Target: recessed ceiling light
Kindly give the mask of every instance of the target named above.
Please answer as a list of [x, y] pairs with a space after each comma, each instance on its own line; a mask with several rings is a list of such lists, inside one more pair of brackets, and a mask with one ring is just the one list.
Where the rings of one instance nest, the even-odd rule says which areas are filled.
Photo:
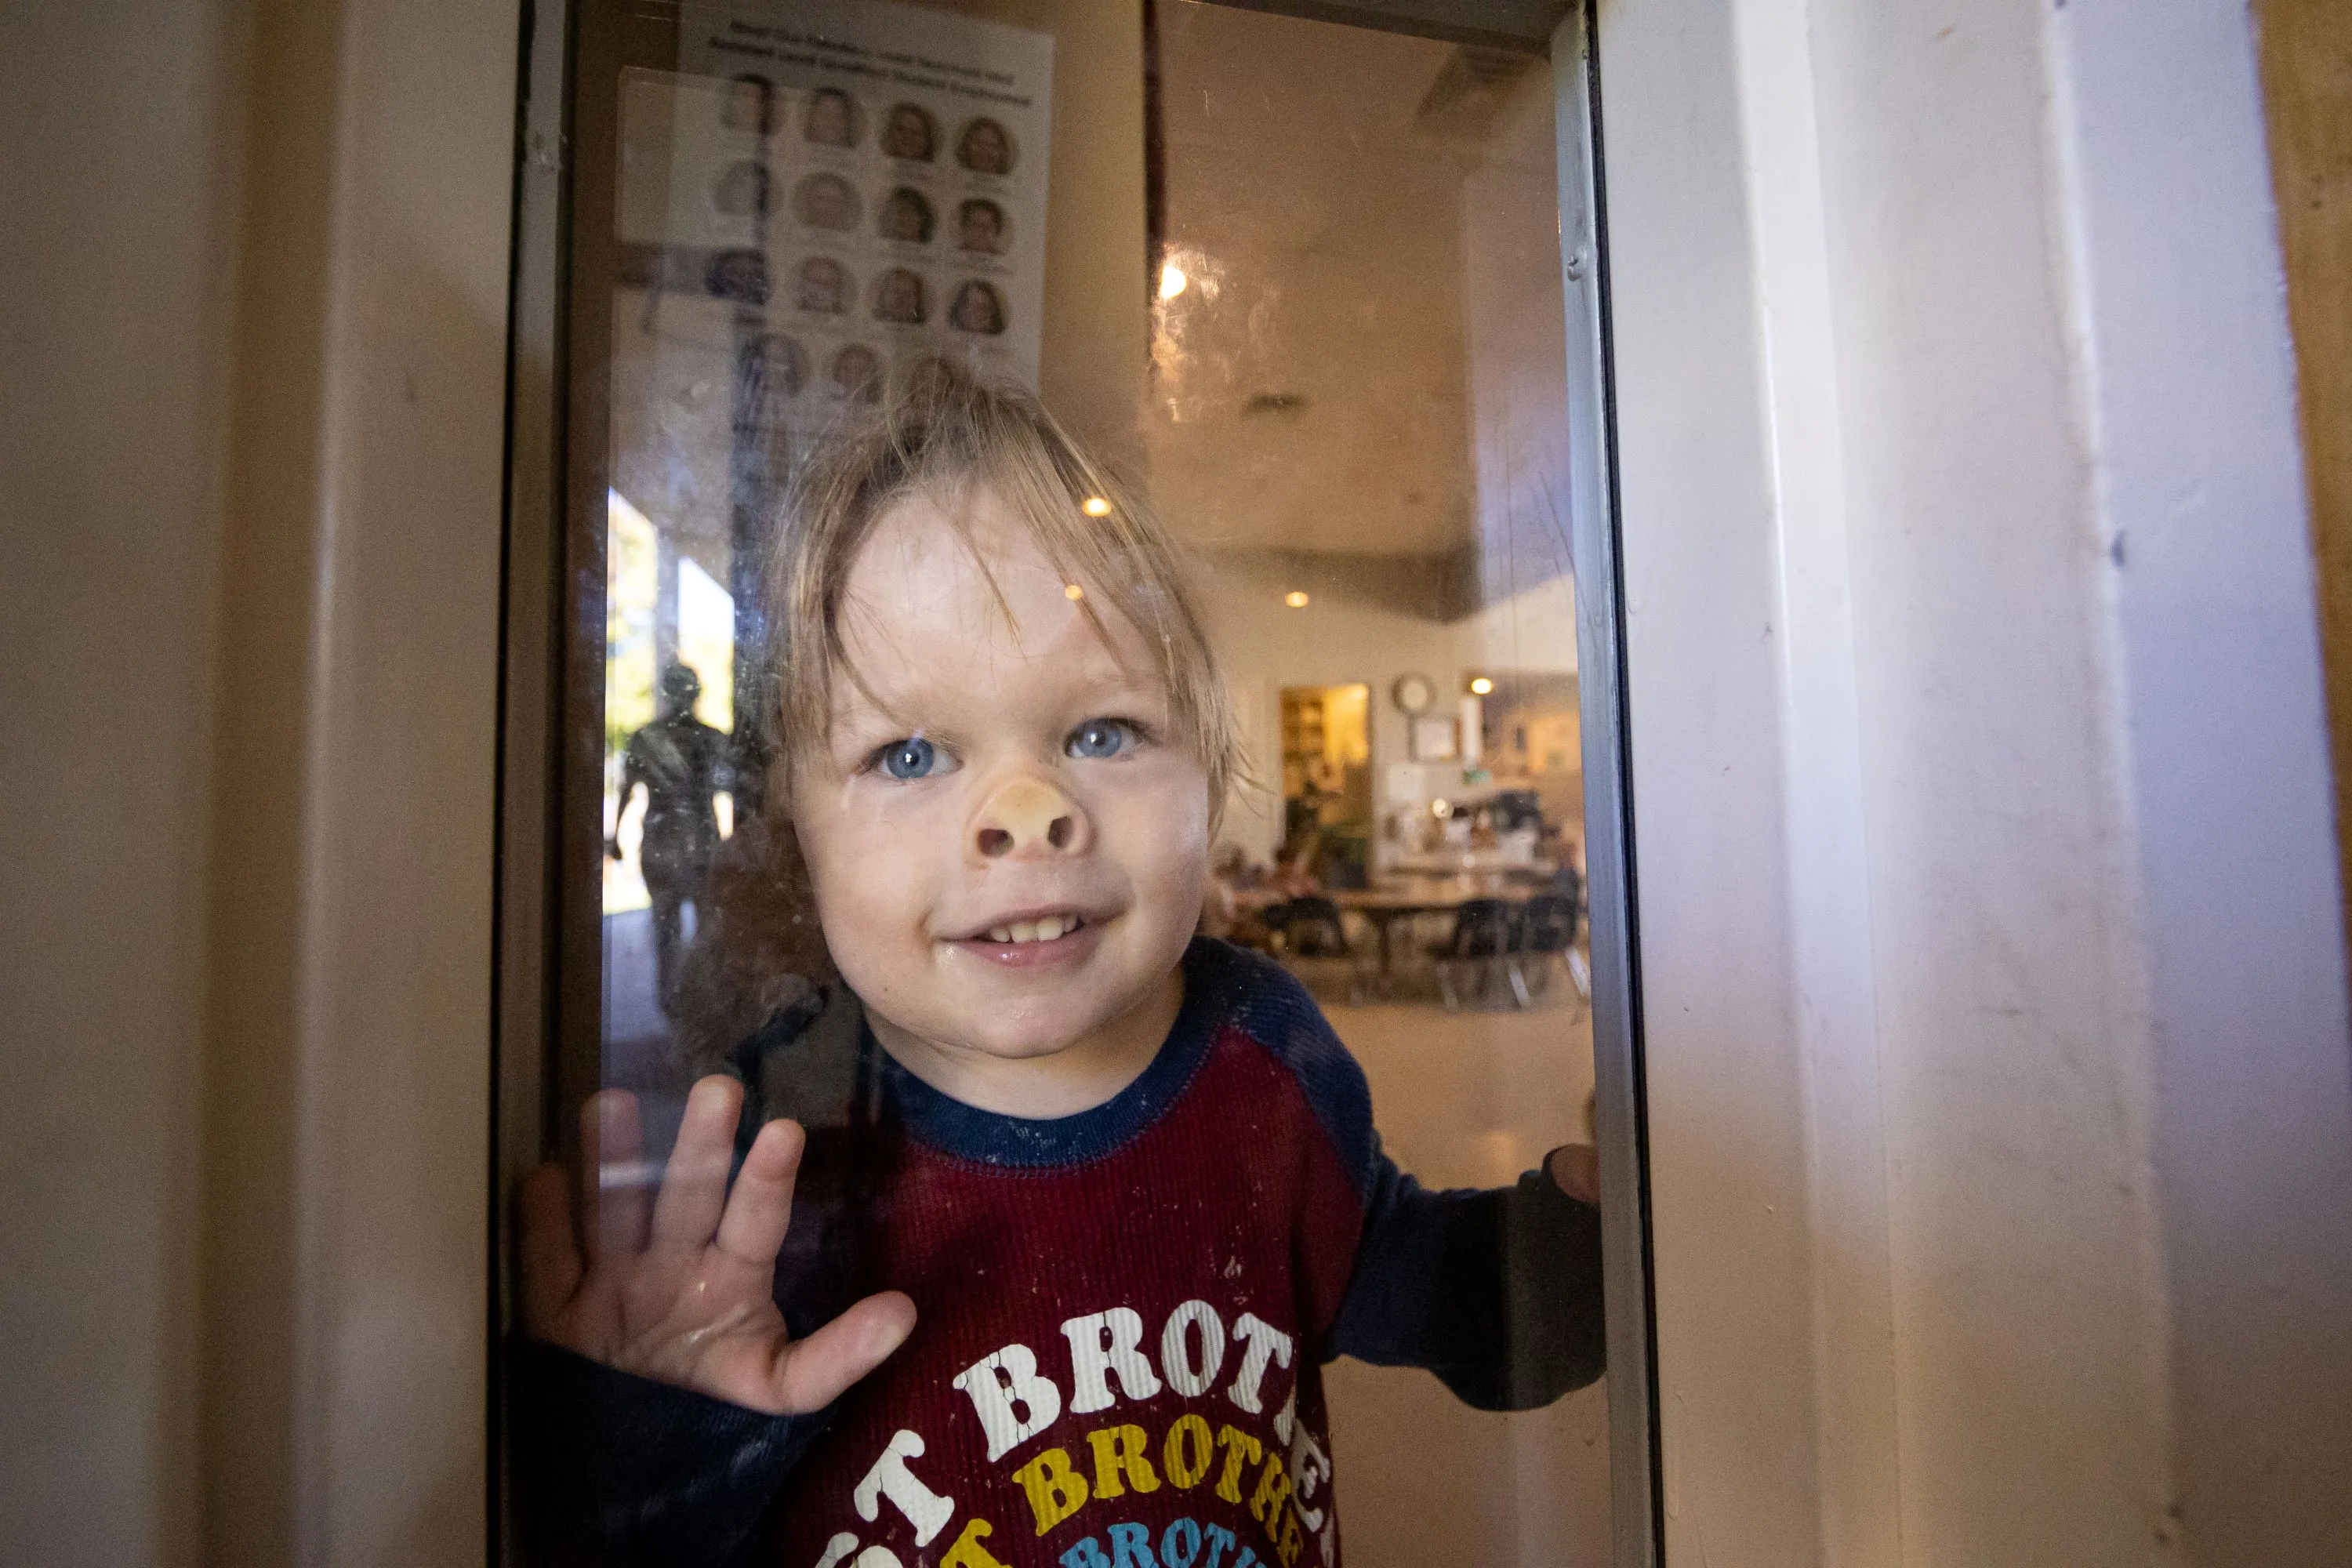
[[1473, 693], [1482, 696], [1491, 693], [1494, 688], [1494, 682], [1488, 678], [1481, 676], [1473, 679], [1469, 683], [1469, 689]]
[[1082, 510], [1087, 515], [1098, 518], [1108, 515], [1112, 509], [1111, 504], [1107, 499], [1100, 496], [1090, 496], [1082, 502]]
[[1305, 591], [1294, 590], [1286, 594], [1284, 601], [1287, 606], [1296, 609], [1302, 609], [1307, 606], [1310, 601], [1308, 595]]

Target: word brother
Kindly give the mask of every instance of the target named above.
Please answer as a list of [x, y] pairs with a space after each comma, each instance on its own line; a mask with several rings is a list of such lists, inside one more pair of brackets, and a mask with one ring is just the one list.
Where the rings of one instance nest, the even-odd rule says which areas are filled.
[[[1095, 1415], [1171, 1391], [1203, 1407], [1181, 1412], [1160, 1430], [1108, 1419], [1065, 1445], [1038, 1448], [1013, 1470], [1039, 1538], [1075, 1519], [1080, 1527], [1116, 1510], [1099, 1506], [1165, 1488], [1199, 1492], [1202, 1513], [1223, 1513], [1231, 1525], [1178, 1516], [1154, 1539], [1147, 1523], [1111, 1522], [1058, 1552], [1062, 1568], [1256, 1568], [1260, 1543], [1242, 1537], [1262, 1531], [1269, 1568], [1293, 1568], [1307, 1538], [1321, 1534], [1325, 1560], [1333, 1553], [1326, 1510], [1312, 1505], [1331, 1470], [1324, 1448], [1296, 1416], [1296, 1387], [1270, 1418], [1265, 1415], [1267, 1374], [1291, 1368], [1294, 1339], [1245, 1310], [1228, 1327], [1210, 1302], [1192, 1299], [1176, 1307], [1159, 1329], [1156, 1369], [1139, 1312], [1122, 1306], [1072, 1318], [1060, 1326], [1068, 1349], [1067, 1391], [1045, 1373], [1029, 1345], [1009, 1343], [961, 1372], [951, 1384], [968, 1397], [986, 1439], [988, 1460], [1002, 1461], [1066, 1417]], [[860, 1519], [874, 1522], [886, 1503], [906, 1517], [920, 1548], [939, 1539], [957, 1517], [957, 1502], [923, 1482], [913, 1465], [927, 1452], [921, 1435], [900, 1427], [856, 1487], [851, 1500]], [[844, 1531], [832, 1537], [815, 1568], [903, 1568], [896, 1553]], [[1005, 1568], [985, 1543], [996, 1526], [974, 1514], [938, 1561], [941, 1568]]]

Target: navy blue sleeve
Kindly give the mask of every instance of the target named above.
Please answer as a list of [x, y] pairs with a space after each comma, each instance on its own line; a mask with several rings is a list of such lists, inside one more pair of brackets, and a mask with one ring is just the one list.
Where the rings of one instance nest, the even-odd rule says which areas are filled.
[[1499, 1410], [1534, 1409], [1601, 1377], [1606, 1363], [1598, 1210], [1563, 1193], [1546, 1174], [1528, 1172], [1511, 1188], [1432, 1192], [1404, 1173], [1379, 1147], [1366, 1077], [1303, 985], [1272, 961], [1202, 938], [1187, 956], [1189, 984], [1215, 989], [1219, 1011], [1292, 1071], [1363, 1202], [1364, 1215], [1349, 1283], [1323, 1346], [1326, 1360], [1344, 1353], [1374, 1364], [1426, 1367], [1473, 1407]]
[[1379, 1153], [1353, 1276], [1324, 1349], [1327, 1358], [1345, 1354], [1374, 1364], [1426, 1367], [1467, 1405], [1486, 1410], [1531, 1410], [1596, 1380], [1606, 1368], [1599, 1211], [1564, 1193], [1542, 1173], [1528, 1172], [1513, 1188], [1431, 1192]]
[[773, 1416], [614, 1370], [565, 1350], [536, 1342], [517, 1341], [514, 1351], [512, 1465], [522, 1536], [530, 1547], [529, 1562], [573, 1568], [724, 1568], [740, 1562], [782, 1482], [825, 1424], [826, 1415]]

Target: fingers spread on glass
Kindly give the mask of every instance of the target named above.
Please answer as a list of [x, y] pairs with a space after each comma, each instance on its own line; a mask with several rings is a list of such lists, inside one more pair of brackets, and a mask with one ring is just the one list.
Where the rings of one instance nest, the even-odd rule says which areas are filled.
[[583, 1174], [587, 1184], [587, 1237], [592, 1268], [624, 1262], [645, 1248], [649, 1208], [646, 1190], [649, 1184], [637, 1099], [625, 1090], [605, 1090], [592, 1097], [583, 1110]]
[[721, 1253], [740, 1262], [764, 1267], [772, 1266], [787, 1231], [795, 1179], [806, 1138], [799, 1124], [786, 1120], [767, 1123], [756, 1138], [717, 1226], [716, 1246]]
[[719, 1227], [727, 1194], [735, 1135], [743, 1098], [740, 1084], [723, 1075], [709, 1075], [696, 1083], [688, 1096], [677, 1136], [653, 1208], [652, 1243], [658, 1249], [700, 1248], [709, 1245]]
[[802, 1414], [824, 1408], [875, 1369], [903, 1343], [914, 1328], [916, 1310], [910, 1296], [891, 1290], [866, 1298], [795, 1345], [775, 1363], [773, 1390], [778, 1410]]

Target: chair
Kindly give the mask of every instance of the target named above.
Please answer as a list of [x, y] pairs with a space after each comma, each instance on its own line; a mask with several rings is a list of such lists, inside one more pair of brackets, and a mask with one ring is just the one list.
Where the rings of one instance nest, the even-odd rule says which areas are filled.
[[[1521, 939], [1512, 963], [1517, 970], [1518, 954], [1532, 957], [1538, 984], [1533, 988], [1539, 993], [1549, 989], [1551, 961], [1558, 958], [1568, 970], [1580, 995], [1589, 996], [1589, 979], [1573, 948], [1580, 920], [1577, 900], [1563, 894], [1547, 894], [1531, 898], [1525, 906], [1521, 924]], [[1523, 975], [1515, 985], [1515, 994], [1523, 994], [1527, 988]]]
[[1348, 963], [1349, 1001], [1356, 1005], [1364, 1002], [1367, 989], [1360, 956], [1349, 940], [1342, 913], [1338, 905], [1327, 896], [1299, 896], [1265, 911], [1265, 923], [1281, 934], [1283, 951], [1290, 957], [1301, 959], [1340, 959]]
[[1519, 933], [1516, 913], [1510, 902], [1497, 899], [1472, 899], [1456, 907], [1453, 929], [1447, 940], [1428, 949], [1437, 969], [1444, 1005], [1448, 1011], [1457, 1011], [1461, 1001], [1457, 975], [1464, 965], [1475, 965], [1478, 997], [1483, 1001], [1498, 969], [1507, 973], [1517, 1005], [1527, 1005], [1525, 981], [1512, 965], [1512, 956]]

